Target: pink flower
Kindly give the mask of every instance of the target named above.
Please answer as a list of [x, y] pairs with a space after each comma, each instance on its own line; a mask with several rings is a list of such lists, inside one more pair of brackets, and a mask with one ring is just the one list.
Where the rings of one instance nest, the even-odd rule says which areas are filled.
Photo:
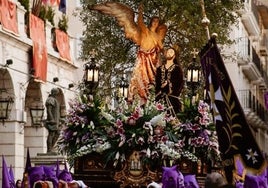
[[153, 150], [151, 153], [151, 155], [152, 159], [160, 157], [159, 156], [159, 155], [157, 151]]
[[137, 141], [137, 142], [139, 145], [143, 145], [145, 143], [144, 138], [140, 137], [139, 137]]
[[156, 109], [159, 111], [163, 111], [165, 108], [163, 104], [162, 106], [162, 104], [157, 102], [156, 105]]
[[150, 144], [151, 143], [155, 143], [154, 137], [150, 135], [149, 134], [147, 142]]
[[115, 135], [115, 130], [111, 127], [106, 130], [108, 136], [110, 137], [114, 137]]
[[199, 123], [202, 125], [208, 125], [208, 124], [210, 120], [207, 118], [203, 118], [205, 117], [199, 119]]
[[185, 144], [183, 140], [179, 140], [177, 141], [179, 142], [175, 143], [175, 147], [180, 148], [182, 148], [186, 145]]
[[157, 126], [154, 130], [154, 134], [158, 136], [161, 135], [163, 135], [164, 132], [163, 127], [159, 126]]
[[141, 108], [140, 107], [136, 107], [135, 110], [131, 115], [131, 117], [135, 119], [136, 120], [140, 118], [141, 116]]
[[117, 127], [122, 127], [123, 125], [122, 121], [119, 119], [117, 119], [116, 124]]
[[191, 130], [196, 131], [196, 130], [200, 130], [200, 128], [199, 124], [194, 124], [191, 126]]
[[168, 137], [166, 135], [161, 137], [161, 141], [165, 143], [168, 139]]
[[127, 123], [128, 124], [132, 126], [136, 125], [136, 119], [132, 116], [128, 118]]
[[203, 101], [201, 99], [198, 106], [198, 112], [203, 115], [203, 114], [208, 112], [209, 110], [209, 105]]
[[198, 137], [196, 140], [196, 144], [198, 145], [202, 145], [204, 142], [204, 138], [202, 137]]

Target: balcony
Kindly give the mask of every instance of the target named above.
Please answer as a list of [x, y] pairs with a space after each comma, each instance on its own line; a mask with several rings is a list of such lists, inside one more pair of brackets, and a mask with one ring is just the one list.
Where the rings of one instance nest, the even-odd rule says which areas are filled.
[[244, 74], [250, 82], [251, 82], [258, 85], [263, 82], [262, 76], [261, 73], [261, 64], [260, 59], [257, 54], [254, 48], [252, 48], [252, 60], [248, 61], [249, 62], [244, 62], [244, 64], [242, 64], [240, 63], [242, 70]]
[[258, 11], [257, 7], [253, 1], [253, 0], [251, 1], [245, 1], [244, 3], [244, 7], [240, 12], [242, 16], [241, 19], [243, 23], [244, 24], [247, 31], [250, 36], [258, 36], [260, 32], [259, 25], [258, 26], [259, 18]]
[[238, 39], [236, 43], [237, 46], [236, 47], [238, 53], [238, 57], [237, 62], [239, 66], [247, 64], [250, 60], [251, 59], [250, 54], [250, 43], [249, 39], [245, 37], [242, 37]]
[[264, 128], [268, 130], [268, 123], [267, 125], [268, 119], [268, 113], [264, 106], [260, 102], [252, 93], [250, 90], [241, 90], [237, 92], [237, 95], [239, 99], [241, 105], [244, 111], [246, 118], [250, 125], [256, 128]]
[[263, 25], [265, 30], [266, 29], [268, 28], [268, 1], [266, 0], [258, 0], [257, 7], [259, 13], [262, 19]]
[[264, 6], [268, 7], [268, 1], [266, 0], [258, 0], [258, 3]]
[[268, 56], [268, 37], [266, 33], [267, 30], [266, 29], [260, 41], [259, 47], [259, 51], [261, 56]]
[[[244, 38], [240, 38], [237, 42], [237, 46], [236, 46], [238, 53], [237, 62], [246, 78], [253, 84], [258, 85], [264, 88], [265, 90], [267, 87], [267, 74], [266, 72], [261, 65], [261, 61], [259, 56], [256, 51], [251, 45], [249, 39], [242, 37]], [[267, 50], [268, 48], [268, 40], [267, 40], [261, 45], [267, 45]]]

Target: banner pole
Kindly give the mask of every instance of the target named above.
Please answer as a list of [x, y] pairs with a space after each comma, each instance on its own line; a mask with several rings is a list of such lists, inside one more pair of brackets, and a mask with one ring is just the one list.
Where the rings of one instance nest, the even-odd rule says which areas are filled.
[[210, 34], [209, 27], [208, 27], [210, 23], [210, 21], [207, 17], [205, 9], [204, 0], [200, 0], [200, 4], [202, 9], [202, 16], [203, 18], [201, 22], [204, 26], [206, 30], [207, 34], [207, 37], [209, 41], [210, 39]]

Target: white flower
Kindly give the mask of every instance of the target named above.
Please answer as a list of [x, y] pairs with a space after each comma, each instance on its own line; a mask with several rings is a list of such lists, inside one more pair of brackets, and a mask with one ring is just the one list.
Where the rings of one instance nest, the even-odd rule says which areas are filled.
[[90, 123], [88, 127], [92, 129], [96, 128], [95, 127], [94, 122], [92, 121], [90, 121]]
[[162, 156], [167, 156], [172, 159], [174, 160], [175, 159], [179, 159], [181, 155], [181, 154], [172, 147], [169, 146], [163, 143], [161, 144], [159, 144], [159, 149], [160, 147], [161, 153], [164, 155]]
[[112, 121], [114, 121], [114, 117], [110, 114], [103, 111], [101, 111], [101, 115], [106, 119], [111, 122]]
[[156, 126], [160, 126], [165, 127], [166, 125], [165, 117], [165, 113], [162, 113], [154, 117], [150, 120], [151, 125]]
[[111, 146], [112, 145], [108, 142], [103, 142], [105, 143], [99, 143], [95, 144], [95, 151], [99, 153], [101, 153], [106, 150], [110, 148]]
[[125, 155], [126, 154], [122, 154], [121, 158], [121, 162], [124, 162], [126, 160]]
[[149, 130], [151, 136], [152, 134], [153, 136], [153, 129], [150, 122], [145, 122], [145, 124], [143, 126], [144, 129]]
[[173, 148], [175, 144], [174, 142], [170, 141], [166, 141], [166, 145], [171, 148]]
[[126, 139], [127, 138], [123, 135], [121, 135], [120, 140], [120, 144], [119, 142], [118, 147], [120, 147], [125, 143]]
[[118, 160], [120, 156], [119, 152], [117, 152], [115, 156], [115, 160]]
[[151, 152], [150, 148], [147, 148], [146, 152], [146, 156], [150, 158], [151, 154]]
[[114, 168], [115, 167], [117, 166], [118, 160], [115, 160], [113, 164]]

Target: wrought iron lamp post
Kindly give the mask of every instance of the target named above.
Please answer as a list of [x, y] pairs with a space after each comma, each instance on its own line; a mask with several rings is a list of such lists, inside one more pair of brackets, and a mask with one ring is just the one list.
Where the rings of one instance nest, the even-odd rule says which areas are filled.
[[91, 58], [91, 61], [85, 64], [84, 67], [85, 74], [84, 77], [84, 81], [86, 89], [86, 93], [93, 95], [97, 86], [98, 86], [99, 78], [99, 66], [96, 64], [95, 59], [96, 58]]
[[200, 78], [201, 74], [200, 67], [197, 63], [196, 61], [196, 57], [194, 56], [191, 63], [189, 65], [187, 71], [187, 86], [191, 87], [190, 88], [190, 95], [191, 103], [194, 102], [195, 102], [196, 91], [197, 89], [200, 85]]
[[8, 119], [10, 114], [13, 102], [13, 99], [9, 97], [7, 98], [0, 98], [0, 120], [4, 121], [3, 122]]
[[128, 89], [129, 85], [125, 78], [123, 76], [122, 79], [119, 85], [119, 96], [125, 98], [123, 99], [127, 99], [128, 95]]
[[43, 121], [44, 109], [44, 107], [37, 106], [35, 107], [31, 107], [30, 110], [30, 114], [31, 118], [32, 126], [41, 126]]

